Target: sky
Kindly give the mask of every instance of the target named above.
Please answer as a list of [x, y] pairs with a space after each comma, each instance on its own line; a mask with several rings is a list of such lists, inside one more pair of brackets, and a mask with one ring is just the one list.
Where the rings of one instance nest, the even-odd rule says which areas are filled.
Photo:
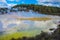
[[36, 4], [49, 6], [55, 6], [60, 7], [60, 0], [0, 0], [0, 2], [4, 2], [3, 3], [8, 5], [9, 6], [13, 6], [17, 4]]

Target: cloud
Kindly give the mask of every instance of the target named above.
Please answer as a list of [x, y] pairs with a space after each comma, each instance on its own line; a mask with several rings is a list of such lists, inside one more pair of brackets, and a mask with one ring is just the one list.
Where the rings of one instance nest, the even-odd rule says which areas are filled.
[[51, 6], [60, 7], [60, 5], [58, 4], [46, 3], [40, 3], [40, 5]]
[[51, 2], [51, 0], [37, 0], [39, 3], [44, 2]]
[[[9, 6], [11, 7], [17, 4], [20, 0], [8, 0], [6, 1], [8, 5]], [[8, 1], [12, 2], [12, 3], [8, 3]], [[16, 3], [13, 3], [14, 1]]]
[[43, 5], [49, 6], [53, 6], [60, 7], [60, 0], [37, 0], [38, 4]]
[[[16, 5], [17, 4], [11, 4], [13, 3], [9, 4], [8, 4], [6, 0], [0, 0], [0, 2], [2, 2], [8, 5], [6, 6], [9, 7]], [[9, 0], [12, 1], [16, 1], [14, 0]], [[17, 3], [19, 0], [16, 0]]]
[[6, 2], [6, 0], [0, 0], [0, 2]]
[[60, 0], [36, 0], [39, 2], [60, 2]]
[[15, 4], [6, 4], [10, 7], [17, 5]]

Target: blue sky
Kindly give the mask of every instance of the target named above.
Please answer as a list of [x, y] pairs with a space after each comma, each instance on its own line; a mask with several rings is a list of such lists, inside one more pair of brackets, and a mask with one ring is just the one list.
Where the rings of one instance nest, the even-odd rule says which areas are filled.
[[10, 0], [6, 0], [8, 4], [12, 3], [13, 4], [36, 4], [38, 2], [35, 0], [12, 0], [14, 1]]
[[0, 0], [0, 2], [4, 2], [5, 3], [9, 6], [12, 6], [18, 4], [36, 4], [49, 6], [55, 6], [60, 7], [60, 0]]

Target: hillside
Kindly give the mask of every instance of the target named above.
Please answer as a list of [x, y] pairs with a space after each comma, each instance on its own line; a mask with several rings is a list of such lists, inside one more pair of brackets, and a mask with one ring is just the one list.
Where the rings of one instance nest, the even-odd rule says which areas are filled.
[[24, 11], [23, 10], [29, 11], [27, 10], [32, 10], [36, 12], [42, 13], [42, 14], [55, 15], [59, 15], [60, 17], [60, 8], [58, 7], [46, 6], [39, 5], [35, 5], [31, 4], [32, 5], [23, 4], [19, 4], [21, 5], [16, 5], [13, 7], [11, 8], [17, 8], [19, 12], [20, 11]]

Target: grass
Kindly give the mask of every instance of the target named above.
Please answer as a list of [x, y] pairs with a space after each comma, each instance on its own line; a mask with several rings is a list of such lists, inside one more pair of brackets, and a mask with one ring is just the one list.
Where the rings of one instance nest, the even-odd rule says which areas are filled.
[[21, 38], [25, 36], [28, 37], [32, 37], [40, 33], [40, 31], [38, 30], [34, 30], [32, 31], [25, 31], [17, 32], [12, 34], [8, 34], [3, 36], [0, 36], [0, 40], [10, 40], [12, 38], [16, 38], [20, 37]]

